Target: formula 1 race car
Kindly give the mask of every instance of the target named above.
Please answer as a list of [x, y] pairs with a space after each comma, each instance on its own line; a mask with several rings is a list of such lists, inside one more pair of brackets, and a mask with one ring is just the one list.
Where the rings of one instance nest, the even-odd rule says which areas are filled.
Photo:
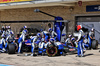
[[76, 52], [77, 50], [77, 48], [70, 45], [68, 45], [64, 43], [59, 42], [55, 42], [55, 44], [48, 44], [47, 47], [46, 52], [48, 56], [50, 56], [61, 55], [66, 56], [66, 53], [71, 52]]

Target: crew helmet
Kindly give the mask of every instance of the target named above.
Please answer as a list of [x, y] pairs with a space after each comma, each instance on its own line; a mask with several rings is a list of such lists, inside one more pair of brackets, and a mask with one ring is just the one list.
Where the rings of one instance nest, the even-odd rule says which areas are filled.
[[37, 33], [37, 37], [40, 37], [42, 35], [39, 33]]
[[10, 27], [12, 26], [7, 26], [8, 29], [12, 28]]
[[27, 26], [24, 26], [24, 28], [27, 28]]
[[72, 35], [67, 36], [70, 37], [72, 37]]
[[92, 28], [91, 31], [94, 31], [94, 28]]
[[82, 25], [77, 25], [77, 30], [79, 31], [82, 27]]
[[50, 38], [50, 42], [53, 43], [54, 43], [54, 38]]
[[50, 32], [53, 30], [50, 28], [47, 30]]

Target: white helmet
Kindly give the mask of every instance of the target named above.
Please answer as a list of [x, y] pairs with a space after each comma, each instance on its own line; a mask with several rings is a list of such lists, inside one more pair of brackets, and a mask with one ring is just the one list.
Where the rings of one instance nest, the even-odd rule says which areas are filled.
[[70, 37], [72, 37], [72, 35], [67, 36]]
[[53, 30], [50, 28], [47, 30], [50, 32]]
[[2, 26], [2, 28], [5, 28], [5, 26]]
[[10, 27], [12, 26], [8, 26], [8, 29], [12, 28]]
[[94, 31], [94, 28], [92, 28], [91, 31]]

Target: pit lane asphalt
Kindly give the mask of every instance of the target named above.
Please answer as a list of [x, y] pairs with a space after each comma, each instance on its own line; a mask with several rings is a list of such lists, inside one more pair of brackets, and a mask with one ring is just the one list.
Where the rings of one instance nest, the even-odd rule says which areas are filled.
[[87, 50], [85, 54], [84, 53], [85, 57], [74, 57], [78, 54], [68, 54], [65, 56], [58, 56], [54, 57], [42, 56], [30, 57], [32, 56], [17, 56], [17, 54], [9, 55], [5, 53], [1, 53], [0, 56], [0, 64], [4, 64], [16, 66], [100, 66], [100, 54], [99, 49], [97, 50]]

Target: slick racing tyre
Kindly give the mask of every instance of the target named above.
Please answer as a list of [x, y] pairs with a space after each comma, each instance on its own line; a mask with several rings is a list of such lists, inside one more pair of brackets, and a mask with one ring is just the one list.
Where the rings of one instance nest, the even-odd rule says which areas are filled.
[[92, 46], [90, 46], [94, 49], [98, 49], [98, 41], [97, 40], [93, 40], [92, 42]]
[[52, 47], [54, 46], [47, 48], [46, 51], [47, 55], [50, 56], [55, 56], [58, 52], [57, 47]]
[[8, 44], [8, 54], [15, 54], [16, 48], [15, 50], [15, 45], [13, 44]]

